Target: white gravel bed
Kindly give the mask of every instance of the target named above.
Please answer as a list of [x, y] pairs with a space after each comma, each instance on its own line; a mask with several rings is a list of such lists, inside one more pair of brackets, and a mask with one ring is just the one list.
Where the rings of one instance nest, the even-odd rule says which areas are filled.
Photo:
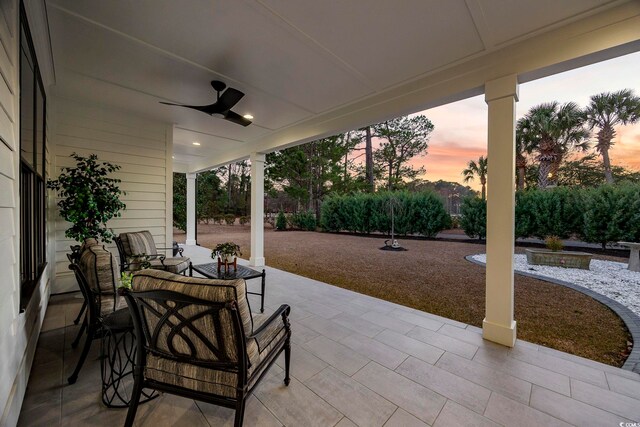
[[[514, 259], [514, 270], [568, 282], [584, 287], [608, 297], [627, 307], [640, 317], [640, 272], [632, 272], [627, 269], [627, 263], [599, 260], [591, 260], [590, 270], [536, 265], [528, 265], [525, 254], [515, 254]], [[486, 254], [477, 254], [470, 258], [486, 265]]]

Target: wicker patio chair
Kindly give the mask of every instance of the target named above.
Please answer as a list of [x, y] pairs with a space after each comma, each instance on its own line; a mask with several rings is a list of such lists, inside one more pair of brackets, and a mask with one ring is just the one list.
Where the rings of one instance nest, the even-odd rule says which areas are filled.
[[246, 293], [245, 280], [224, 281], [181, 276], [158, 270], [147, 269], [134, 273], [131, 290], [120, 289], [131, 309], [137, 343], [133, 393], [125, 426], [133, 426], [141, 391], [148, 388], [235, 409], [235, 427], [242, 425], [246, 400], [281, 352], [285, 352], [285, 384], [289, 385], [290, 344], [289, 305], [283, 305], [261, 325], [254, 325]]
[[179, 257], [168, 257], [158, 253], [158, 250], [174, 250], [174, 247], [166, 248], [156, 247], [153, 237], [150, 232], [146, 231], [122, 233], [115, 239], [120, 258], [120, 266], [122, 271], [140, 269], [136, 258], [144, 255], [146, 259], [150, 264], [150, 268], [163, 270], [178, 274], [185, 273], [189, 265], [190, 259], [182, 256], [183, 248], [178, 248]]

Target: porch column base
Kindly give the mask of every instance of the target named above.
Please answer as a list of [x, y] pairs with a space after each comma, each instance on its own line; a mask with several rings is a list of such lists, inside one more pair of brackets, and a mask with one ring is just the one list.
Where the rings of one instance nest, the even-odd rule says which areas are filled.
[[197, 244], [195, 239], [187, 239], [185, 243], [185, 245], [190, 246], [195, 246]]
[[250, 257], [250, 261], [249, 262], [250, 266], [257, 267], [264, 267], [265, 265], [265, 258], [263, 257]]
[[515, 346], [516, 336], [516, 320], [511, 321], [511, 325], [507, 326], [489, 322], [486, 318], [483, 321], [483, 338], [490, 341], [506, 346], [511, 347]]

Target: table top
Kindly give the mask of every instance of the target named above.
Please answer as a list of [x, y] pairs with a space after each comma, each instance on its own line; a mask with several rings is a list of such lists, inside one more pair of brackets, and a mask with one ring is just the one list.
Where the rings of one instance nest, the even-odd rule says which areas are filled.
[[627, 246], [627, 247], [636, 249], [640, 248], [640, 242], [629, 242], [621, 241], [617, 243], [623, 246]]
[[230, 265], [228, 273], [222, 266], [218, 272], [218, 264], [214, 262], [215, 263], [209, 263], [196, 265], [192, 265], [193, 270], [208, 278], [226, 280], [232, 280], [240, 278], [249, 279], [261, 277], [264, 273], [264, 270], [260, 272], [244, 266], [238, 265], [236, 271]]

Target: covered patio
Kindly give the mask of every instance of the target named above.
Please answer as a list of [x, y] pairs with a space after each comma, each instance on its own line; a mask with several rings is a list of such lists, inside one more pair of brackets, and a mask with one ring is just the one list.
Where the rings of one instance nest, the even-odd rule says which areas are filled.
[[[364, 426], [559, 425], [615, 425], [640, 419], [640, 375], [519, 340], [512, 349], [483, 340], [480, 329], [451, 320], [359, 294], [266, 266], [268, 281], [265, 313], [273, 312], [282, 302], [293, 306], [291, 315], [293, 338], [292, 381], [288, 388], [282, 384], [282, 357], [249, 401], [245, 418], [245, 426]], [[52, 297], [36, 354], [32, 375], [18, 425], [117, 425], [124, 422], [127, 410], [107, 409], [100, 404], [100, 374], [97, 344], [76, 384], [68, 385], [65, 380], [80, 352], [69, 347], [78, 327], [72, 324], [81, 301], [71, 294]], [[233, 424], [233, 410], [164, 394], [157, 400], [141, 405], [137, 425], [169, 425], [220, 426]], [[207, 263], [211, 254], [204, 247], [186, 247], [185, 254], [196, 263]], [[256, 296], [251, 307], [260, 307]]]
[[[123, 410], [106, 410], [99, 402], [99, 345], [74, 386], [63, 382], [78, 354], [68, 346], [77, 329], [72, 324], [81, 302], [66, 256], [73, 241], [65, 237], [66, 224], [58, 215], [54, 193], [47, 194], [43, 184], [73, 162], [68, 156], [94, 154], [123, 168], [113, 175], [120, 180], [128, 210], [108, 224], [118, 233], [148, 229], [158, 246], [169, 246], [173, 237], [173, 172], [187, 174], [187, 236], [185, 252], [196, 263], [210, 255], [197, 245], [195, 206], [197, 173], [243, 159], [251, 160], [251, 265], [268, 269], [267, 309], [272, 310], [283, 302], [292, 305], [293, 379], [289, 389], [281, 386], [280, 368], [273, 368], [248, 405], [245, 425], [510, 425], [612, 425], [640, 419], [640, 375], [519, 341], [513, 304], [515, 113], [519, 84], [640, 50], [640, 3], [610, 0], [497, 2], [478, 0], [385, 2], [355, 1], [329, 5], [318, 1], [129, 2], [125, 1], [10, 0], [0, 3], [0, 147], [0, 269], [7, 280], [0, 294], [1, 425], [116, 425], [126, 416]], [[488, 184], [486, 316], [480, 329], [269, 268], [264, 256], [264, 166], [266, 153], [484, 93], [488, 107], [488, 156], [492, 158]], [[166, 395], [140, 407], [137, 425], [218, 425], [232, 422], [232, 411]], [[159, 103], [206, 105], [216, 98], [209, 84], [217, 79], [247, 94], [235, 109], [239, 115], [255, 116], [248, 128], [189, 109]], [[25, 176], [43, 189], [23, 185]]]

